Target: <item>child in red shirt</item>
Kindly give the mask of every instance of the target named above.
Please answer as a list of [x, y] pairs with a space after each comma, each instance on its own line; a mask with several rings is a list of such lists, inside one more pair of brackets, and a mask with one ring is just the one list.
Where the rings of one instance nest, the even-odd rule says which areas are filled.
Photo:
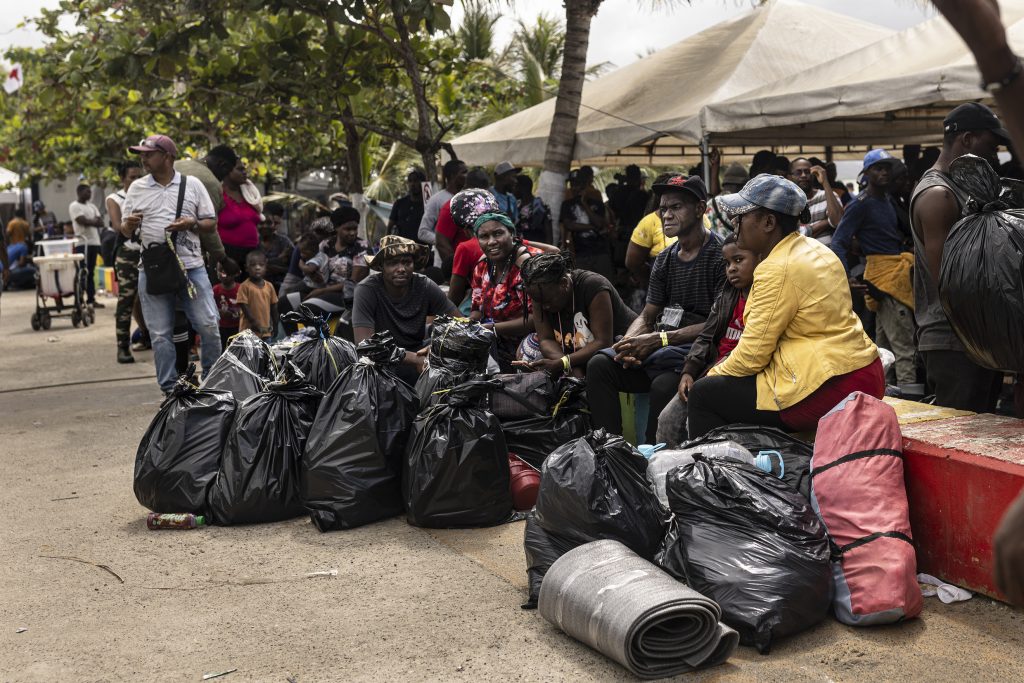
[[746, 301], [753, 279], [753, 274], [758, 262], [757, 256], [751, 252], [738, 247], [735, 233], [731, 233], [725, 240], [722, 249], [723, 258], [726, 262], [726, 277], [727, 281], [713, 306], [702, 331], [693, 344], [683, 369], [678, 395], [685, 401], [694, 382], [705, 374], [710, 368], [724, 359], [737, 345], [744, 326], [744, 313]]
[[214, 298], [220, 315], [219, 326], [223, 352], [227, 347], [229, 338], [238, 333], [241, 311], [237, 301], [237, 297], [240, 285], [237, 280], [241, 272], [239, 264], [231, 258], [227, 258], [218, 263], [217, 270], [219, 283], [213, 287]]

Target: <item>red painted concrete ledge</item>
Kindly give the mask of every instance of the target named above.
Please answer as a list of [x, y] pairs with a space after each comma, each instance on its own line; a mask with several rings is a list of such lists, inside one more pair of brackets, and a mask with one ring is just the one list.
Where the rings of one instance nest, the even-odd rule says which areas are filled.
[[[932, 574], [946, 581], [1003, 600], [993, 581], [992, 537], [1005, 511], [1024, 488], [1024, 420], [989, 414], [943, 417], [936, 419], [905, 423], [901, 426], [904, 439], [905, 474], [919, 571]], [[898, 413], [906, 413], [907, 406], [898, 406]]]

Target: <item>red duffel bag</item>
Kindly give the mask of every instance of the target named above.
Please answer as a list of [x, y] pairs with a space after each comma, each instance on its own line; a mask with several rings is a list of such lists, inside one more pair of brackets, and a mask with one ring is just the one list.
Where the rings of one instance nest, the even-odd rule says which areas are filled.
[[905, 488], [901, 430], [894, 409], [880, 400], [860, 392], [854, 392], [819, 421], [811, 465], [811, 503], [826, 526], [833, 543], [834, 611], [838, 620], [849, 625], [870, 625], [892, 623], [917, 616], [922, 608], [922, 597], [916, 578], [916, 556], [910, 528], [908, 502]]

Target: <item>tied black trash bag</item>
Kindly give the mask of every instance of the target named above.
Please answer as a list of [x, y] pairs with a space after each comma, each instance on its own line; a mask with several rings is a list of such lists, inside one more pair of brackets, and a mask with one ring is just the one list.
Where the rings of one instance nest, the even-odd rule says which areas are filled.
[[971, 196], [963, 208], [964, 217], [954, 225], [945, 241], [939, 281], [940, 302], [953, 329], [971, 360], [984, 367], [1005, 372], [1024, 372], [1024, 209], [1024, 185], [1019, 181], [999, 178], [987, 161], [971, 154], [955, 159], [950, 168], [950, 176]]
[[[769, 453], [768, 460], [771, 464], [773, 475], [789, 485], [791, 489], [800, 493], [807, 499], [810, 495], [810, 464], [813, 453], [813, 446], [792, 436], [777, 428], [757, 425], [734, 424], [716, 428], [700, 438], [684, 443], [679, 449], [688, 449], [718, 442], [732, 441], [744, 447], [755, 457], [762, 453]], [[778, 453], [781, 458], [781, 462], [773, 453]]]
[[585, 397], [585, 381], [575, 378], [562, 376], [556, 384], [556, 398], [545, 413], [529, 417], [511, 420], [502, 420], [501, 424], [509, 451], [540, 470], [545, 459], [561, 446], [584, 436], [591, 431], [589, 412]]
[[536, 505], [532, 513], [538, 526], [545, 532], [546, 540], [538, 534], [524, 538], [529, 565], [530, 595], [527, 606], [535, 604], [552, 549], [565, 551], [596, 540], [609, 539], [619, 541], [646, 559], [652, 559], [659, 548], [664, 532], [665, 512], [646, 478], [647, 460], [621, 437], [597, 430], [556, 449], [543, 463], [540, 488]]
[[298, 484], [302, 456], [310, 429], [323, 394], [313, 387], [292, 364], [287, 363], [279, 380], [270, 384], [266, 391], [252, 397], [239, 407], [234, 427], [229, 436], [219, 472], [209, 491], [208, 510], [213, 524], [228, 525], [279, 521], [302, 515], [305, 510], [299, 497]]
[[404, 508], [401, 485], [402, 462], [410, 430], [417, 413], [417, 400], [411, 388], [393, 374], [392, 368], [403, 360], [405, 353], [387, 333], [377, 333], [357, 346], [360, 360], [343, 370], [322, 401], [306, 445], [300, 482], [301, 496], [313, 522], [320, 531], [347, 529], [400, 514]]
[[492, 526], [507, 521], [513, 510], [507, 447], [497, 418], [482, 406], [488, 394], [495, 389], [496, 381], [474, 380], [446, 392], [438, 403], [420, 415], [414, 423], [404, 464], [403, 482], [408, 522], [416, 526], [439, 528]]
[[674, 517], [675, 544], [665, 553], [663, 568], [721, 606], [723, 622], [739, 631], [742, 644], [755, 646], [762, 653], [768, 652], [774, 639], [797, 633], [823, 620], [829, 611], [833, 590], [829, 542], [824, 528], [807, 499], [793, 491], [787, 484], [753, 466], [726, 459], [711, 459], [697, 454], [693, 463], [670, 470], [667, 480], [668, 497]]
[[347, 340], [331, 335], [328, 319], [313, 312], [309, 307], [302, 305], [296, 310], [286, 314], [285, 319], [317, 330], [318, 336], [301, 343], [292, 349], [289, 358], [312, 385], [322, 392], [326, 392], [342, 370], [359, 359], [354, 345]]
[[266, 390], [267, 380], [255, 372], [241, 360], [228, 350], [219, 357], [205, 377], [201, 386], [203, 390], [229, 392], [240, 405], [251, 396]]
[[486, 372], [490, 349], [495, 339], [494, 332], [480, 323], [467, 318], [452, 316], [438, 316], [433, 322], [427, 367], [418, 380], [415, 387], [422, 411], [437, 403], [443, 391], [464, 383]]
[[137, 450], [134, 475], [134, 492], [139, 502], [156, 513], [201, 513], [205, 510], [207, 489], [217, 473], [223, 449], [232, 425], [236, 408], [235, 400], [228, 393], [196, 388], [195, 383], [195, 365], [190, 365], [187, 372], [180, 377], [170, 396], [164, 401], [143, 437]]
[[577, 546], [577, 544], [561, 538], [544, 530], [537, 521], [534, 510], [526, 514], [526, 523], [524, 529], [524, 550], [526, 558], [529, 589], [529, 600], [520, 607], [524, 609], [536, 609], [543, 579], [550, 567], [557, 559]]
[[275, 377], [279, 369], [269, 345], [251, 330], [245, 330], [232, 337], [224, 353], [233, 355], [244, 365], [259, 376], [269, 380]]

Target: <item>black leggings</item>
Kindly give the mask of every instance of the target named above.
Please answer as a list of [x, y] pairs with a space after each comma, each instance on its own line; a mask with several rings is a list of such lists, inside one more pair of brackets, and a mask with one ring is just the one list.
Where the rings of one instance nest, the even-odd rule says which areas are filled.
[[638, 433], [642, 425], [637, 425], [637, 438], [645, 437], [645, 443], [656, 444], [658, 417], [678, 389], [680, 375], [670, 370], [659, 375], [652, 380], [643, 369], [626, 369], [607, 355], [599, 352], [590, 359], [587, 366], [587, 394], [594, 428], [603, 428], [612, 433], [622, 435], [622, 417], [618, 393], [649, 393], [649, 411], [645, 434]]
[[688, 439], [695, 439], [718, 427], [733, 424], [753, 424], [775, 427], [789, 431], [781, 419], [780, 412], [757, 410], [756, 405], [757, 399], [756, 376], [739, 377], [723, 376], [715, 376], [698, 379], [690, 390], [688, 402]]

